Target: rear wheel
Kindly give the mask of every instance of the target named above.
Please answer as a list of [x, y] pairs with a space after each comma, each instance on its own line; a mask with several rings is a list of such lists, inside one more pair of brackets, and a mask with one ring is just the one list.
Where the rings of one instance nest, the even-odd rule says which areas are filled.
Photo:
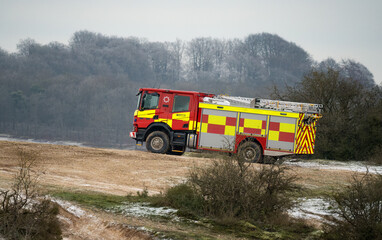
[[239, 159], [245, 161], [255, 163], [262, 163], [263, 161], [263, 156], [261, 148], [259, 144], [255, 142], [249, 141], [242, 144], [239, 149], [238, 154]]
[[161, 131], [153, 131], [147, 138], [146, 143], [146, 147], [148, 151], [155, 153], [166, 153], [169, 149], [169, 140], [168, 135]]

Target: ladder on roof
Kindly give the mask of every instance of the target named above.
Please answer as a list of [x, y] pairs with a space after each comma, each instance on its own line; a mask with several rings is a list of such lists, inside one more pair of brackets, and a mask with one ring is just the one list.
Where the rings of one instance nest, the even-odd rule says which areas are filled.
[[213, 103], [214, 99], [216, 104], [231, 105], [237, 106], [254, 108], [267, 109], [282, 111], [301, 113], [316, 114], [321, 114], [321, 111], [324, 105], [320, 104], [316, 104], [295, 102], [274, 100], [255, 98], [237, 97], [231, 96], [219, 95], [211, 99]]

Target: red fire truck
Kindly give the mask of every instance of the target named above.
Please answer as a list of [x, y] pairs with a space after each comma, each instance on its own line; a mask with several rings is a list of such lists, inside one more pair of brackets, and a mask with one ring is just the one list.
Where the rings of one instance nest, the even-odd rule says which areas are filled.
[[129, 134], [140, 146], [145, 141], [147, 150], [154, 153], [165, 153], [179, 155], [183, 154], [187, 148], [235, 153], [243, 160], [253, 162], [262, 162], [265, 155], [278, 157], [293, 154], [314, 154], [317, 121], [321, 116], [322, 104], [301, 103], [254, 98], [236, 97], [199, 92], [148, 88], [140, 88], [138, 95], [138, 102], [137, 109], [134, 114], [133, 131]]

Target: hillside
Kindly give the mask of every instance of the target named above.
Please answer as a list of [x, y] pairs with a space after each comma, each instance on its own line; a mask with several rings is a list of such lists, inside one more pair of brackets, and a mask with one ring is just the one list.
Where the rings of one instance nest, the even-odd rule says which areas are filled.
[[[13, 177], [18, 170], [18, 157], [17, 152], [21, 149], [39, 154], [39, 159], [33, 170], [39, 177], [39, 183], [45, 192], [54, 194], [58, 192], [63, 192], [61, 196], [71, 196], [90, 203], [98, 196], [111, 196], [107, 198], [118, 199], [122, 203], [126, 201], [125, 196], [144, 192], [146, 188], [150, 196], [165, 192], [169, 187], [182, 182], [186, 179], [189, 169], [195, 166], [202, 167], [212, 163], [213, 158], [202, 158], [203, 154], [195, 154], [183, 156], [174, 156], [153, 154], [144, 151], [105, 149], [85, 147], [19, 142], [0, 141], [0, 188], [7, 189], [10, 185]], [[144, 205], [139, 207], [133, 205], [127, 218], [112, 212], [100, 211], [86, 205], [80, 206], [66, 201], [56, 200], [61, 205], [60, 217], [63, 228], [63, 236], [67, 239], [79, 239], [106, 236], [106, 240], [115, 238], [151, 239], [150, 235], [167, 233], [173, 236], [188, 236], [192, 233], [213, 238], [226, 239], [237, 238], [230, 234], [226, 235], [217, 235], [207, 227], [196, 227], [188, 224], [182, 225], [173, 220], [161, 217], [157, 220], [151, 217], [147, 218], [141, 215], [135, 216], [135, 211], [146, 211]], [[308, 209], [295, 209], [290, 213], [296, 217], [302, 217], [315, 226], [320, 226], [327, 213], [321, 211], [326, 204], [320, 197], [334, 189], [340, 189], [348, 184], [352, 176], [363, 174], [358, 168], [334, 167], [322, 167], [316, 162], [301, 164], [290, 162], [288, 174], [296, 174], [299, 178], [297, 182], [304, 190], [303, 205]], [[261, 168], [261, 164], [251, 164], [255, 168]], [[148, 211], [158, 211], [150, 209]]]
[[[156, 194], [167, 189], [168, 187], [181, 182], [186, 178], [189, 169], [195, 166], [202, 166], [210, 163], [214, 159], [185, 156], [160, 155], [141, 151], [127, 150], [105, 149], [84, 147], [29, 143], [0, 141], [0, 177], [4, 180], [10, 180], [17, 169], [17, 159], [16, 150], [20, 148], [39, 152], [40, 160], [35, 170], [41, 173], [40, 180], [41, 184], [58, 188], [67, 188], [101, 192], [119, 195], [134, 194], [147, 188], [150, 194]], [[291, 166], [290, 172], [298, 175], [300, 184], [310, 189], [326, 188], [347, 183], [354, 172], [342, 169], [327, 169], [305, 168], [298, 166]], [[256, 169], [262, 164], [253, 164]], [[6, 183], [2, 181], [3, 188]]]

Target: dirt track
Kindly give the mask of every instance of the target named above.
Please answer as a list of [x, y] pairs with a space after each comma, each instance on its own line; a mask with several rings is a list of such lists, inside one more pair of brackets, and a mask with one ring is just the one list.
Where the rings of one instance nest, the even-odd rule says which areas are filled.
[[[183, 181], [192, 166], [202, 166], [210, 163], [213, 159], [182, 156], [175, 156], [155, 154], [140, 151], [126, 150], [104, 149], [83, 147], [17, 142], [0, 141], [0, 173], [1, 185], [5, 185], [8, 179], [12, 178], [17, 168], [17, 148], [23, 148], [29, 151], [39, 152], [40, 160], [36, 169], [41, 172], [40, 183], [54, 187], [96, 191], [120, 195], [133, 194], [146, 188], [151, 194], [162, 192], [170, 186]], [[335, 186], [346, 184], [354, 173], [349, 171], [303, 168], [295, 166], [289, 170], [300, 177], [299, 183], [306, 187], [311, 189]], [[259, 164], [253, 165], [260, 168]]]

